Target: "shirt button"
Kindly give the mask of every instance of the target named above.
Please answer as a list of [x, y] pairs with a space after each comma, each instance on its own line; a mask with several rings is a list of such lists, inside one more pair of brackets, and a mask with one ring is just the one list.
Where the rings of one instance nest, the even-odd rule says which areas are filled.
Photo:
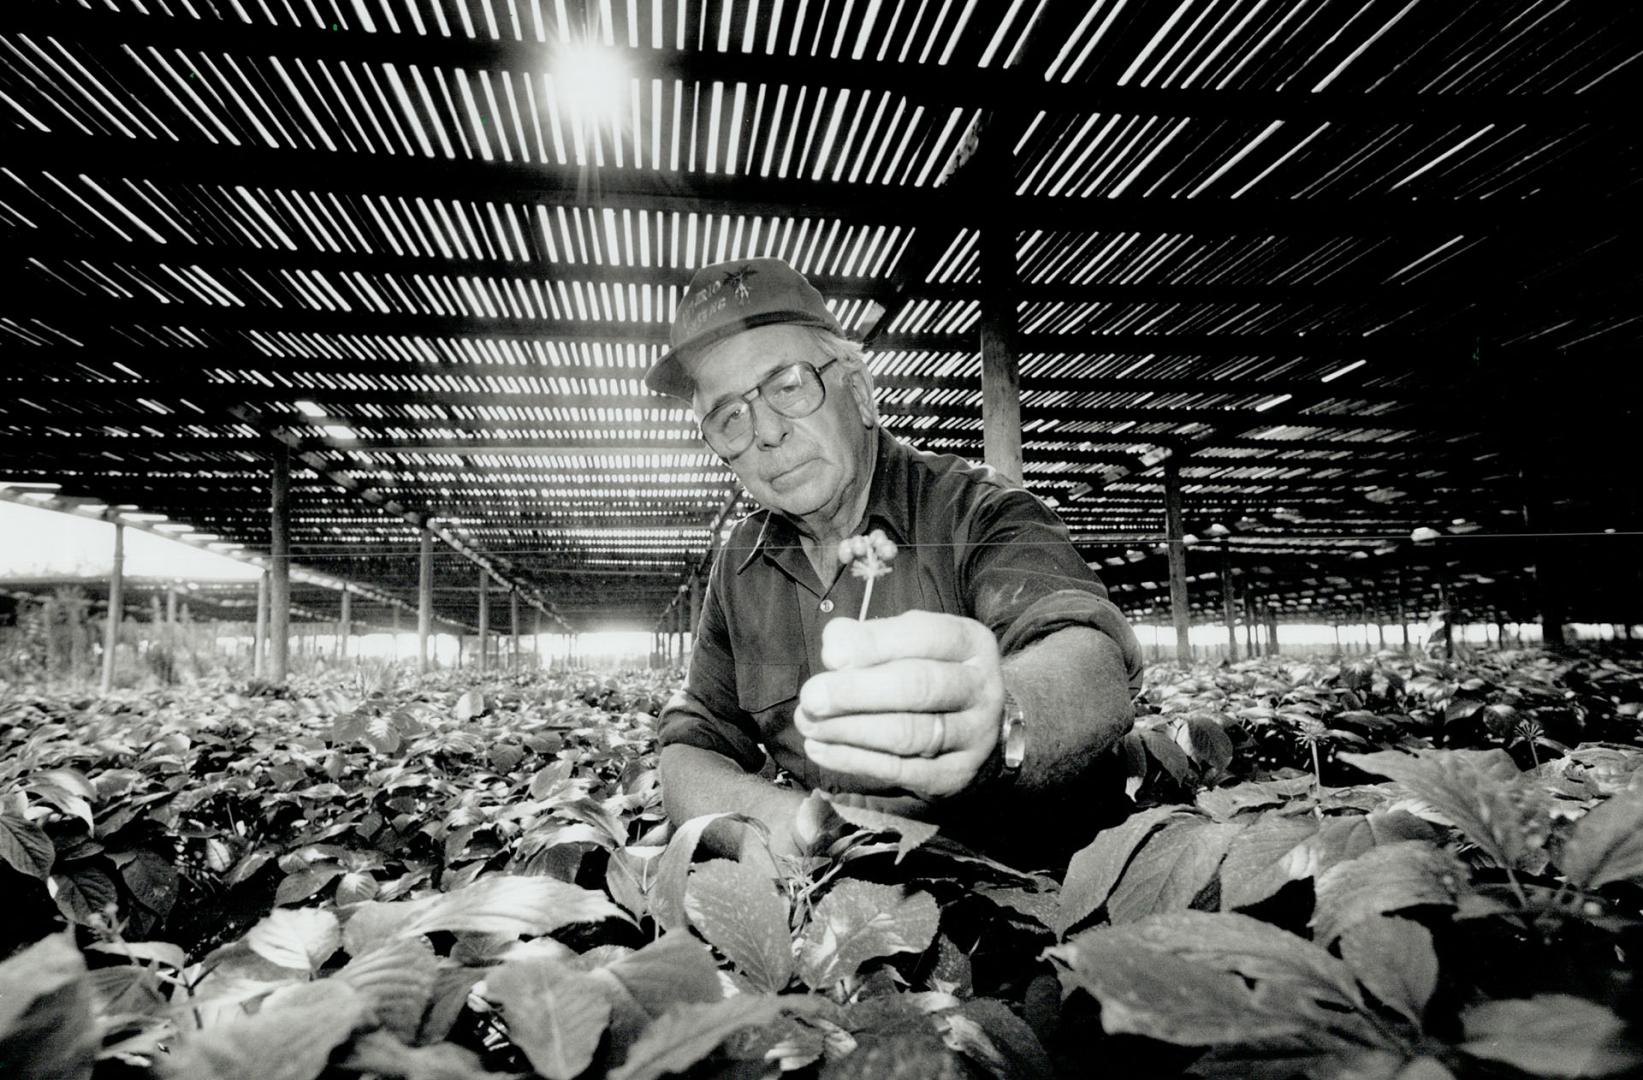
[[834, 608], [834, 602], [830, 599], [823, 599], [819, 605], [819, 609], [823, 614], [830, 613]]

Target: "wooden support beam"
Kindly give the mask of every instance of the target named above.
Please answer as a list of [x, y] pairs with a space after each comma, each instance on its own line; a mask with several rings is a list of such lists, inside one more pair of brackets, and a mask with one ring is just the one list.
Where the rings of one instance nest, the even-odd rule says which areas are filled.
[[418, 654], [419, 672], [425, 674], [430, 670], [429, 639], [433, 616], [433, 535], [425, 529], [420, 536], [418, 600]]
[[509, 589], [510, 619], [510, 647], [509, 666], [512, 671], [517, 672], [520, 662], [520, 612], [519, 593], [517, 588]]
[[490, 628], [489, 597], [490, 571], [480, 567], [478, 583], [478, 629], [476, 645], [477, 649], [477, 669], [482, 675], [488, 670], [489, 656], [489, 632]]
[[284, 444], [276, 443], [272, 450], [272, 467], [270, 487], [270, 614], [268, 679], [276, 685], [284, 685], [288, 671], [291, 600], [290, 591], [290, 453]]
[[[620, 50], [643, 87], [652, 79], [664, 81], [810, 85], [891, 94], [927, 108], [990, 108], [1025, 99], [1054, 114], [1111, 113], [1149, 117], [1198, 117], [1215, 120], [1374, 123], [1426, 123], [1446, 125], [1602, 123], [1629, 116], [1613, 93], [1579, 95], [1566, 89], [1544, 94], [1515, 94], [1492, 90], [1436, 95], [1389, 88], [1355, 92], [1350, 86], [1309, 93], [1296, 90], [1184, 88], [1118, 83], [1116, 79], [1064, 82], [1042, 79], [1043, 64], [948, 65], [897, 63], [895, 59], [754, 52]], [[197, 50], [353, 63], [377, 69], [383, 66], [503, 71], [528, 79], [543, 68], [543, 47], [530, 37], [367, 32], [359, 25], [265, 23], [222, 19], [157, 19], [131, 11], [28, 5], [7, 15], [15, 30], [73, 41], [106, 56], [118, 47]], [[1579, 14], [1581, 34], [1602, 35], [1626, 31], [1621, 8], [1601, 5]], [[1072, 37], [1070, 25], [1053, 25], [1050, 46], [1065, 45]], [[1145, 31], [1152, 32], [1161, 18], [1143, 4]]]
[[265, 677], [267, 668], [267, 648], [269, 632], [270, 584], [270, 572], [265, 568], [259, 576], [257, 584], [257, 604], [253, 637], [252, 676], [259, 681]]
[[[1007, 215], [995, 214], [982, 229], [982, 274], [985, 291], [979, 330], [981, 358], [984, 461], [1012, 485], [1021, 485], [1023, 476], [1020, 371], [1014, 347], [1016, 328], [1014, 230]], [[1001, 156], [990, 153], [988, 160]], [[1008, 178], [1000, 176], [1000, 185]]]
[[100, 688], [101, 693], [108, 694], [113, 687], [121, 625], [123, 620], [124, 549], [125, 531], [123, 523], [115, 522], [111, 571], [108, 594], [108, 606], [105, 627]]
[[1220, 544], [1221, 561], [1220, 574], [1224, 619], [1228, 637], [1228, 648], [1227, 659], [1233, 663], [1239, 659], [1236, 598], [1234, 593], [1229, 550], [1224, 539]]
[[353, 627], [350, 590], [345, 583], [340, 598], [340, 606], [338, 628], [337, 653], [340, 660], [347, 661], [350, 656]]
[[[352, 190], [342, 178], [370, 175], [373, 193], [411, 198], [483, 198], [533, 207], [590, 202], [580, 167], [515, 162], [397, 157], [387, 170], [381, 155], [364, 151], [166, 143], [163, 152], [110, 154], [110, 137], [16, 130], [0, 146], [0, 163], [13, 169], [89, 175], [109, 187], [124, 178], [164, 185], [252, 185], [341, 194]], [[1507, 216], [1489, 201], [1474, 199], [1417, 199], [1399, 195], [1295, 200], [1275, 197], [1168, 199], [1135, 195], [1098, 199], [1007, 195], [1022, 228], [1191, 232], [1217, 236], [1254, 232], [1307, 236], [1426, 235], [1436, 229], [1500, 229], [1533, 234], [1601, 228], [1612, 233], [1623, 209], [1599, 197], [1580, 201], [1544, 197], [1516, 200], [1521, 210]], [[647, 170], [602, 170], [597, 203], [608, 208], [836, 219], [849, 223], [937, 229], [976, 213], [975, 192], [948, 183], [938, 189], [878, 186], [870, 199], [830, 182], [748, 176], [654, 174]]]
[[1556, 531], [1550, 500], [1537, 476], [1527, 468], [1519, 472], [1520, 483], [1523, 493], [1521, 514], [1524, 532], [1531, 538], [1530, 547], [1533, 557], [1533, 593], [1540, 618], [1543, 646], [1556, 652], [1565, 646], [1565, 603], [1559, 579], [1560, 557], [1567, 557], [1555, 550], [1554, 539]]
[[1182, 496], [1178, 464], [1173, 456], [1165, 459], [1165, 519], [1168, 554], [1171, 612], [1176, 635], [1177, 649], [1176, 658], [1179, 663], [1190, 666], [1193, 660], [1190, 636], [1190, 600], [1188, 592], [1183, 522]]

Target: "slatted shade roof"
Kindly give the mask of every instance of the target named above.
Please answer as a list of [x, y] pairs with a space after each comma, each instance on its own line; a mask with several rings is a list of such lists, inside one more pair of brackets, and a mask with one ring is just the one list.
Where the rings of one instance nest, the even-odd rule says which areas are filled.
[[[1128, 609], [1146, 611], [1166, 589], [1160, 555], [1165, 459], [1181, 470], [1189, 530], [1226, 529], [1227, 569], [1271, 598], [1358, 605], [1448, 582], [1510, 607], [1523, 601], [1524, 505], [1550, 504], [1559, 533], [1638, 527], [1622, 372], [1639, 345], [1638, 272], [1627, 257], [1639, 176], [1634, 112], [1643, 39], [1631, 5], [1421, 0], [598, 0], [14, 0], [0, 12], [0, 231], [7, 286], [0, 298], [0, 479], [58, 482], [66, 494], [130, 503], [267, 551], [270, 452], [294, 453], [293, 556], [307, 568], [413, 601], [420, 528], [439, 534], [439, 615], [472, 625], [480, 561], [561, 626], [651, 625], [707, 555], [716, 524], [749, 508], [679, 403], [648, 394], [641, 383], [694, 268], [720, 259], [779, 254], [811, 276], [847, 329], [866, 340], [888, 427], [924, 448], [982, 458], [981, 325], [1000, 311], [1014, 320], [1026, 485], [1054, 504]], [[1204, 604], [1217, 603], [1219, 554], [1194, 564]], [[1637, 577], [1597, 539], [1582, 566]], [[1570, 594], [1600, 608], [1618, 595], [1597, 576]], [[1444, 528], [1449, 542], [1412, 545], [1419, 527]]]

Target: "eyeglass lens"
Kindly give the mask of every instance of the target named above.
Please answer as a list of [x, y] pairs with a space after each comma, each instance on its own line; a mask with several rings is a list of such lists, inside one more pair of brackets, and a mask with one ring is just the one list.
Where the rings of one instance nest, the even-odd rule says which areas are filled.
[[726, 456], [734, 456], [751, 443], [753, 435], [752, 397], [761, 398], [777, 414], [791, 418], [800, 418], [814, 412], [823, 403], [824, 389], [818, 370], [809, 363], [800, 362], [778, 370], [757, 385], [754, 392], [720, 405], [703, 422], [704, 433], [717, 451]]

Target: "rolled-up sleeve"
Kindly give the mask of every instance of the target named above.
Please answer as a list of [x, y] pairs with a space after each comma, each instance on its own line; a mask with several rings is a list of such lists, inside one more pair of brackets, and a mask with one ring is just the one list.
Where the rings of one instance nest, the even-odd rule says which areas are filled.
[[1036, 497], [1019, 488], [995, 488], [975, 499], [964, 519], [959, 557], [960, 587], [973, 603], [974, 617], [988, 626], [999, 640], [1001, 653], [1008, 655], [1056, 631], [1073, 626], [1087, 626], [1102, 632], [1118, 645], [1131, 692], [1140, 690], [1144, 664], [1139, 643], [1127, 620], [1108, 597], [1106, 588], [1074, 548], [1065, 524]]
[[735, 661], [730, 651], [729, 636], [717, 580], [724, 571], [722, 558], [711, 577], [699, 618], [686, 684], [664, 706], [660, 719], [659, 746], [688, 745], [720, 753], [752, 773], [760, 770], [765, 758], [753, 717], [738, 705]]

